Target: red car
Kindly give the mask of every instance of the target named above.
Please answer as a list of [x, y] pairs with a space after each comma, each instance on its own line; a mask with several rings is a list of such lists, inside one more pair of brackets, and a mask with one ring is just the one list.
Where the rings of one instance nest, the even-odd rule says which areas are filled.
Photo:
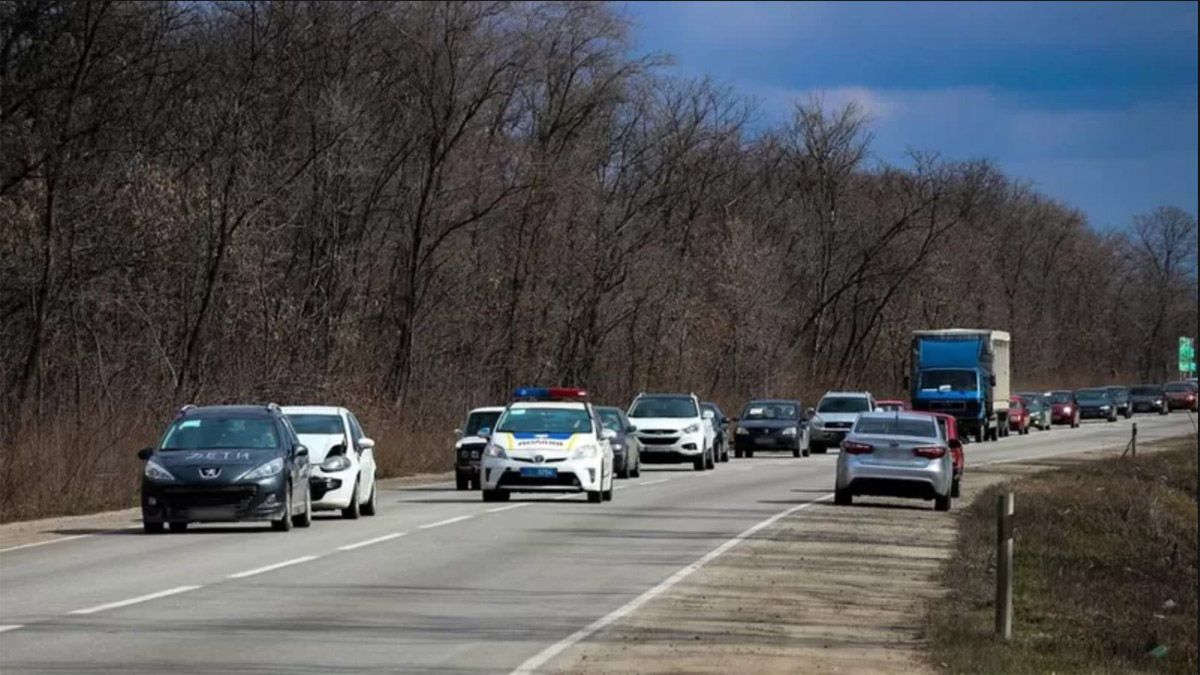
[[957, 421], [954, 416], [946, 413], [922, 411], [922, 413], [934, 417], [947, 439], [952, 458], [953, 476], [951, 490], [951, 497], [960, 497], [960, 487], [965, 467], [964, 447], [957, 430]]
[[1010, 404], [1008, 418], [1010, 431], [1014, 431], [1022, 435], [1028, 434], [1032, 425], [1032, 421], [1030, 412], [1024, 398], [1020, 396], [1013, 396], [1010, 400]]
[[1193, 383], [1185, 381], [1167, 383], [1164, 387], [1169, 410], [1173, 411], [1179, 409], [1193, 411], [1197, 411], [1197, 388]]
[[1051, 425], [1068, 425], [1072, 428], [1079, 428], [1080, 414], [1074, 391], [1068, 390], [1047, 391], [1046, 398], [1051, 408]]
[[894, 411], [892, 412], [907, 411], [911, 409], [908, 403], [901, 400], [888, 399], [876, 401], [876, 409], [883, 411]]

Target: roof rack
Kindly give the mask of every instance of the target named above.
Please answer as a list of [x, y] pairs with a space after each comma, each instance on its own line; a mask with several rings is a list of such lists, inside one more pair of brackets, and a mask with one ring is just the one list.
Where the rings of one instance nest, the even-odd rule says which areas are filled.
[[176, 416], [184, 415], [188, 411], [196, 408], [195, 404], [185, 404], [177, 410]]
[[268, 402], [265, 406], [267, 409], [276, 412], [281, 412], [281, 409], [279, 405], [273, 402]]

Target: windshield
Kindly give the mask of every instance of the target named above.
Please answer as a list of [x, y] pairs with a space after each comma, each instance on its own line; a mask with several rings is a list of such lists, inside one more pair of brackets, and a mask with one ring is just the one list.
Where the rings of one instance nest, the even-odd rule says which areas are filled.
[[597, 411], [602, 425], [607, 429], [619, 432], [623, 431], [623, 422], [619, 412], [614, 409], [601, 409]]
[[288, 414], [287, 417], [293, 426], [297, 434], [328, 435], [342, 435], [344, 431], [340, 416], [328, 414]]
[[253, 449], [278, 449], [280, 444], [276, 426], [272, 419], [265, 417], [221, 418], [214, 417], [179, 419], [170, 427], [163, 439], [160, 450]]
[[643, 397], [638, 400], [629, 412], [629, 416], [635, 418], [694, 418], [699, 416], [695, 403], [690, 397]]
[[770, 402], [750, 402], [742, 413], [742, 420], [794, 420], [799, 419], [799, 410], [797, 405], [784, 403]]
[[854, 429], [854, 434], [863, 434], [931, 438], [938, 437], [933, 420], [928, 421], [909, 418], [893, 417], [860, 417]]
[[490, 412], [476, 412], [469, 415], [463, 435], [469, 437], [478, 436], [484, 433], [490, 433], [500, 415], [500, 411], [494, 411]]
[[1131, 389], [1131, 394], [1139, 396], [1157, 396], [1161, 394], [1162, 389], [1156, 386], [1139, 386]]
[[1193, 386], [1188, 383], [1179, 382], [1181, 383], [1173, 383], [1169, 384], [1164, 387], [1165, 391], [1172, 392], [1189, 392], [1193, 391]]
[[870, 410], [869, 402], [866, 397], [854, 396], [834, 396], [823, 398], [818, 405], [817, 412], [824, 413], [855, 413], [866, 412]]
[[588, 414], [584, 409], [572, 408], [511, 408], [500, 418], [497, 428], [498, 432], [515, 433], [573, 434], [592, 432], [592, 426]]
[[1054, 392], [1049, 392], [1046, 396], [1051, 403], [1057, 404], [1070, 403], [1073, 399], [1073, 395], [1071, 392], [1063, 391], [1058, 391]]
[[1108, 398], [1108, 393], [1104, 390], [1081, 390], [1076, 393], [1076, 399], [1079, 401], [1106, 401]]
[[977, 387], [977, 380], [976, 373], [971, 370], [934, 370], [921, 373], [921, 390], [953, 391], [975, 391]]

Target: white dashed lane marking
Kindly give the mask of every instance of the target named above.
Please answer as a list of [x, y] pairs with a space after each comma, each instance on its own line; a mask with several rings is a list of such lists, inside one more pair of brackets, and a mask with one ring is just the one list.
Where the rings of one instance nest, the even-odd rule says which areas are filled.
[[529, 502], [522, 503], [514, 504], [498, 507], [488, 509], [484, 512], [489, 513], [496, 513], [514, 509], [524, 507], [532, 504]]
[[465, 515], [419, 526], [419, 529], [430, 529], [468, 520], [474, 517], [474, 515]]
[[347, 545], [338, 547], [338, 551], [349, 551], [405, 536], [409, 533], [405, 532], [398, 532]]
[[14, 630], [19, 629], [23, 627], [23, 625], [0, 625], [0, 633]]
[[91, 537], [91, 534], [82, 534], [64, 537], [38, 542], [31, 543], [0, 549], [0, 553], [4, 553], [47, 545], [59, 543]]
[[254, 569], [229, 575], [227, 578], [232, 579], [239, 579], [253, 576], [293, 565], [299, 564], [317, 559], [319, 556], [303, 556], [300, 557]]
[[99, 605], [93, 607], [71, 611], [70, 614], [75, 615], [86, 615], [108, 610], [115, 609], [174, 595], [187, 592], [201, 588], [198, 584], [189, 586], [182, 586], [125, 600]]

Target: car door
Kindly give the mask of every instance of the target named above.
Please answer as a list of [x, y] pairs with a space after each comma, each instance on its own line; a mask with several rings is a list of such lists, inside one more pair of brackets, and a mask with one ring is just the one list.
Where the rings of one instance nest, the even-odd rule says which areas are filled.
[[360, 440], [367, 437], [356, 417], [351, 412], [347, 411], [347, 419], [350, 427], [351, 443], [358, 456], [360, 469], [359, 494], [360, 503], [370, 498], [370, 494], [374, 484], [376, 469], [373, 448], [364, 448], [359, 445]]
[[303, 504], [308, 485], [309, 468], [307, 455], [301, 456], [297, 454], [297, 450], [302, 445], [289, 421], [283, 415], [277, 418], [277, 425], [280, 431], [280, 436], [284, 449], [285, 472], [289, 478], [291, 486], [292, 503], [294, 507]]
[[623, 411], [619, 410], [617, 412], [623, 431], [622, 433], [625, 441], [627, 457], [627, 466], [640, 466], [640, 461], [641, 443], [637, 436], [633, 431], [634, 426]]

